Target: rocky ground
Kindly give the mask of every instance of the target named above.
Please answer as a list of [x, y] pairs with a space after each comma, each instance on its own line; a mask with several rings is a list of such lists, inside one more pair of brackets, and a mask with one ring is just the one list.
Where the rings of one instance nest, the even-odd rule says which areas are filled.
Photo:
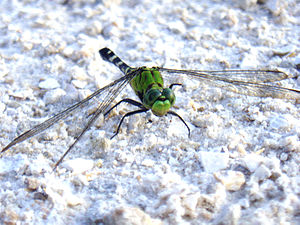
[[[123, 114], [137, 108], [126, 104], [118, 106], [106, 119], [101, 116], [53, 173], [52, 168], [86, 124], [87, 118], [101, 100], [92, 100], [91, 108], [82, 110], [43, 133], [21, 143], [2, 154], [0, 160], [0, 224], [7, 224], [300, 224], [300, 178], [299, 174], [300, 156], [300, 114], [299, 101], [245, 96], [226, 91], [182, 76], [177, 77], [165, 75], [165, 83], [179, 82], [184, 85], [174, 87], [177, 98], [174, 109], [186, 122], [192, 131], [189, 139], [185, 125], [174, 116], [156, 117], [151, 112], [135, 115], [125, 120], [119, 135], [110, 140]], [[299, 68], [300, 6], [299, 1], [267, 0], [263, 1], [243, 0], [222, 1], [216, 0], [167, 0], [159, 1], [153, 0], [61, 1], [13, 1], [1, 0], [0, 13], [0, 148], [4, 147], [17, 136], [109, 83], [121, 77], [122, 73], [112, 65], [99, 58], [98, 49], [109, 47], [131, 66], [160, 66], [168, 68], [203, 70], [246, 69], [276, 69], [284, 71], [293, 78], [275, 84], [300, 90]], [[113, 102], [126, 98], [138, 99], [129, 86]]]

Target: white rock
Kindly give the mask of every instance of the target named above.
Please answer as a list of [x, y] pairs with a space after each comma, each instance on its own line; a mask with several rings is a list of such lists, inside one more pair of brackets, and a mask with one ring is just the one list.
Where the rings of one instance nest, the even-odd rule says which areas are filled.
[[83, 81], [87, 79], [88, 78], [86, 70], [83, 68], [78, 66], [74, 66], [74, 68], [73, 66], [70, 72], [72, 74], [72, 78], [76, 80], [80, 80]]
[[134, 162], [135, 159], [133, 154], [130, 151], [130, 153], [123, 151], [121, 149], [116, 151], [115, 152], [116, 157], [115, 155], [115, 157], [118, 162], [126, 163], [130, 163]]
[[33, 93], [31, 89], [20, 89], [22, 90], [12, 91], [14, 92], [9, 92], [10, 95], [16, 97], [16, 98], [20, 98], [23, 99], [28, 98], [32, 99], [33, 97]]
[[6, 107], [4, 103], [0, 102], [0, 114], [3, 113]]
[[260, 165], [255, 171], [253, 175], [258, 181], [261, 181], [271, 176], [272, 173], [271, 172], [265, 165]]
[[250, 53], [246, 53], [243, 58], [242, 62], [240, 63], [240, 67], [244, 69], [253, 69], [254, 66], [255, 68], [255, 66], [260, 64], [259, 59], [258, 61], [257, 54], [256, 55], [255, 51], [250, 51]]
[[57, 81], [56, 79], [52, 78], [47, 78], [49, 79], [44, 80], [39, 83], [39, 87], [45, 89], [54, 89], [60, 87], [60, 85]]
[[85, 202], [84, 200], [80, 198], [75, 195], [71, 194], [67, 194], [65, 197], [67, 205], [71, 207], [78, 206], [76, 205], [81, 205]]
[[171, 31], [172, 30], [174, 33], [179, 34], [183, 34], [187, 31], [186, 30], [184, 23], [180, 21], [175, 21], [177, 22], [169, 22], [168, 25]]
[[87, 85], [87, 82], [86, 81], [78, 80], [72, 80], [72, 84], [76, 87], [82, 89]]
[[244, 157], [242, 163], [243, 161], [244, 166], [251, 172], [254, 172], [259, 165], [260, 165], [262, 161], [263, 163], [263, 157], [259, 155], [252, 153], [254, 154], [249, 154]]
[[214, 173], [215, 178], [220, 181], [221, 181], [224, 186], [225, 186], [226, 190], [233, 191], [238, 191], [245, 182], [245, 178], [244, 174], [238, 171], [227, 171], [225, 172], [218, 172]]
[[205, 171], [211, 173], [215, 172], [219, 170], [224, 169], [228, 166], [229, 157], [230, 156], [226, 153], [206, 152], [202, 151], [198, 154], [200, 154], [201, 163], [204, 168]]
[[297, 135], [290, 135], [292, 136], [288, 136], [281, 140], [283, 141], [280, 142], [281, 146], [285, 147], [291, 150], [299, 152], [300, 150], [300, 143], [299, 139]]
[[20, 170], [23, 168], [28, 166], [29, 164], [29, 162], [26, 155], [20, 154], [15, 155], [17, 156], [9, 157], [4, 157], [0, 158], [0, 175], [5, 174], [12, 171]]
[[272, 127], [274, 129], [288, 129], [290, 127], [291, 123], [292, 123], [296, 120], [290, 115], [277, 115], [279, 116], [275, 116], [270, 119], [270, 127]]
[[288, 5], [289, 4], [285, 2], [287, 1], [281, 0], [268, 0], [265, 5], [266, 8], [270, 10], [273, 14], [274, 15], [278, 15], [283, 12]]
[[294, 63], [295, 65], [299, 65], [300, 63], [300, 55], [297, 55], [294, 59]]
[[273, 54], [275, 55], [284, 56], [290, 53], [295, 51], [295, 47], [291, 45], [287, 45], [285, 46], [276, 48], [273, 50]]
[[183, 200], [183, 205], [185, 206], [185, 210], [186, 210], [185, 214], [188, 215], [193, 218], [194, 217], [197, 215], [196, 211], [198, 202], [200, 197], [200, 193], [199, 192], [195, 192], [197, 193], [186, 195], [188, 196], [183, 197], [182, 202]]
[[4, 64], [0, 64], [0, 79], [1, 79], [9, 73], [9, 71], [6, 65]]
[[223, 207], [221, 212], [220, 214], [213, 223], [214, 224], [231, 224], [233, 225], [238, 224], [239, 220], [241, 216], [241, 206], [238, 204], [234, 204], [232, 205]]
[[242, 207], [245, 208], [249, 208], [250, 205], [249, 200], [250, 199], [244, 198], [240, 200], [239, 200], [238, 204]]
[[155, 165], [155, 161], [154, 161], [150, 159], [146, 159], [142, 161], [144, 162], [140, 163], [144, 166], [149, 167], [153, 167]]
[[86, 30], [86, 32], [90, 35], [95, 36], [100, 34], [103, 28], [103, 24], [96, 20], [97, 21], [95, 21], [91, 24], [88, 25], [85, 30]]
[[62, 166], [69, 170], [70, 170], [74, 173], [82, 173], [89, 170], [93, 168], [94, 164], [93, 160], [89, 160], [80, 158], [76, 158], [76, 159], [69, 160], [62, 163]]
[[135, 225], [139, 224], [142, 225], [161, 225], [164, 223], [158, 219], [154, 219], [152, 218], [147, 214], [145, 212], [138, 208], [130, 207], [121, 207], [123, 208], [119, 208], [115, 209], [112, 213], [106, 214], [108, 215], [104, 217], [104, 224], [117, 225], [130, 225], [128, 224]]
[[257, 1], [258, 0], [235, 0], [239, 5], [242, 9], [246, 10], [255, 5]]
[[62, 96], [66, 95], [66, 93], [63, 89], [59, 88], [55, 88], [57, 89], [50, 90], [46, 92], [43, 98], [46, 105], [47, 104], [52, 104], [59, 101]]
[[[169, 132], [167, 132], [169, 136], [182, 137], [187, 138], [188, 136], [188, 130], [184, 124], [179, 119], [174, 117], [174, 119], [170, 124], [168, 129], [166, 130]], [[191, 126], [187, 121], [188, 126], [191, 127]]]

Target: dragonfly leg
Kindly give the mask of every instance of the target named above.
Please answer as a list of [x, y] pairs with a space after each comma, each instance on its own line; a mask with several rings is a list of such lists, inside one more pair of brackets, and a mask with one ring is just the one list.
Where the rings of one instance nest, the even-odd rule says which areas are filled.
[[136, 114], [142, 113], [147, 111], [150, 109], [143, 108], [142, 109], [126, 113], [122, 118], [119, 123], [118, 127], [115, 133], [111, 138], [112, 140], [119, 132], [119, 131], [124, 119], [129, 116]]
[[177, 86], [182, 86], [182, 84], [180, 83], [174, 83], [170, 85], [169, 88], [172, 89], [173, 87], [174, 86], [179, 85]]
[[180, 115], [179, 115], [175, 112], [170, 110], [170, 112], [169, 110], [167, 114], [170, 114], [175, 116], [179, 118], [184, 124], [187, 128], [188, 130], [188, 136], [190, 139], [190, 128], [189, 127]]
[[144, 108], [142, 104], [141, 103], [131, 99], [123, 99], [117, 103], [107, 111], [104, 115], [105, 116], [106, 116], [116, 107], [123, 102], [126, 102], [132, 105], [136, 106], [140, 108]]

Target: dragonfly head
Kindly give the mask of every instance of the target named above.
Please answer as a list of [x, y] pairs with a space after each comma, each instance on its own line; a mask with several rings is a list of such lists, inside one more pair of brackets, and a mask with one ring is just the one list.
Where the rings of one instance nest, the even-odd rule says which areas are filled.
[[144, 105], [148, 108], [152, 110], [153, 114], [157, 116], [161, 116], [165, 115], [174, 104], [175, 102], [175, 95], [172, 89], [168, 88], [160, 89], [156, 89], [152, 88], [154, 89], [149, 89], [145, 94], [143, 100]]

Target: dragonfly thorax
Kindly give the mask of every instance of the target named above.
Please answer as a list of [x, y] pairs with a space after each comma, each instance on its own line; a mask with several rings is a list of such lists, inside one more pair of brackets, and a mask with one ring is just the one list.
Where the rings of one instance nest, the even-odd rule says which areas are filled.
[[175, 100], [175, 96], [173, 90], [169, 88], [163, 88], [165, 89], [157, 88], [152, 88], [154, 89], [149, 89], [145, 94], [143, 99], [143, 103], [147, 108], [151, 109], [153, 113], [157, 116], [161, 116], [165, 115], [174, 104]]

